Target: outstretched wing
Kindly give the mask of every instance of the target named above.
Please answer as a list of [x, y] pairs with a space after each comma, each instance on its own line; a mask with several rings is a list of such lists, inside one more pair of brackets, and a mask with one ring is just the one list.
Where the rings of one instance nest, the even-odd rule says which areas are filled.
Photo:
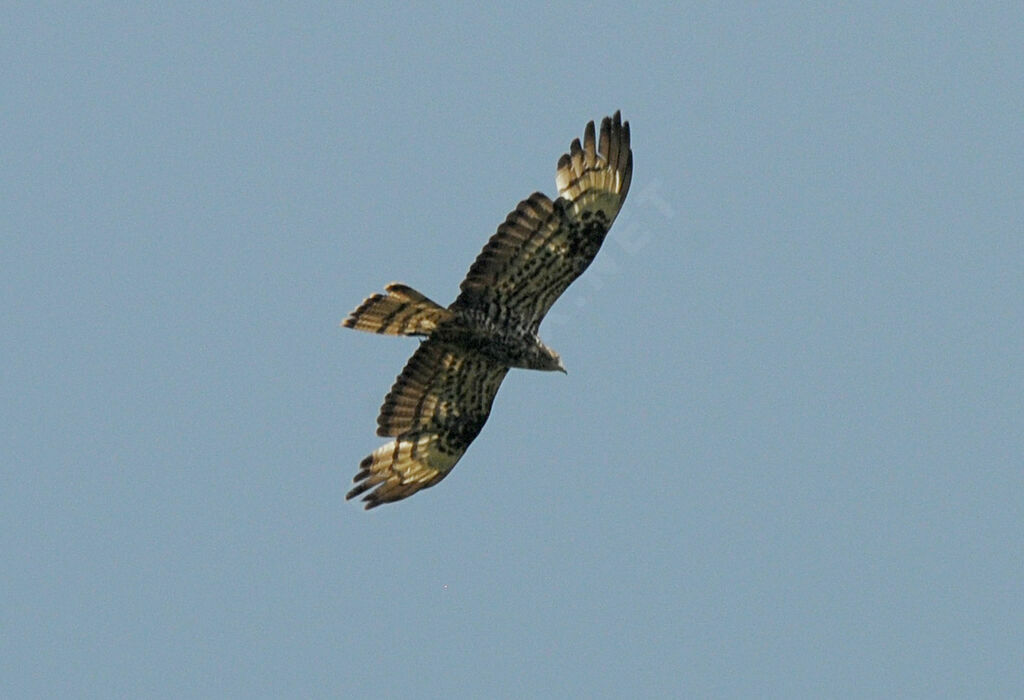
[[611, 118], [605, 117], [601, 124], [599, 143], [595, 138], [594, 122], [587, 123], [582, 145], [577, 138], [558, 162], [556, 180], [560, 196], [554, 202], [538, 191], [519, 204], [488, 242], [470, 269], [460, 288], [462, 292], [450, 308], [480, 310], [495, 320], [521, 324], [534, 332], [554, 302], [589, 265], [599, 250], [628, 193], [632, 171], [629, 124], [621, 122], [620, 112]]
[[345, 497], [351, 499], [369, 491], [363, 498], [368, 510], [383, 503], [400, 500], [437, 483], [451, 471], [486, 422], [495, 396], [508, 369], [475, 352], [433, 339], [426, 339], [408, 362], [384, 401], [378, 420], [378, 435], [396, 438], [364, 459], [354, 480], [357, 484]]

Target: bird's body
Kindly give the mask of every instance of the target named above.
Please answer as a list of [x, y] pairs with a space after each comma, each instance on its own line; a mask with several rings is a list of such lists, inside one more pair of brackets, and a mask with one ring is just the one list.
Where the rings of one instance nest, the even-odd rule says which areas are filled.
[[633, 167], [628, 126], [617, 114], [603, 120], [598, 145], [593, 121], [587, 125], [582, 146], [577, 138], [559, 161], [556, 176], [560, 196], [554, 201], [539, 192], [520, 203], [495, 233], [471, 267], [455, 301], [445, 308], [403, 284], [392, 284], [365, 300], [342, 324], [348, 327], [382, 334], [425, 336], [385, 399], [378, 420], [378, 435], [395, 438], [363, 460], [348, 499], [365, 493], [366, 508], [401, 499], [438, 482], [447, 475], [486, 422], [497, 389], [510, 367], [565, 372], [560, 356], [541, 341], [537, 329], [552, 304], [587, 267], [597, 253], [628, 192]]

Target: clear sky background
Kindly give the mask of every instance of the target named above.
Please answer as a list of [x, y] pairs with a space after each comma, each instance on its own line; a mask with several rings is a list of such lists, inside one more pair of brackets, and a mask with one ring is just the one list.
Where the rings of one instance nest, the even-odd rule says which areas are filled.
[[[2, 371], [0, 507], [0, 695], [7, 697], [469, 697], [1004, 696], [1024, 693], [1024, 12], [1020, 3], [884, 3], [815, 7], [807, 3], [474, 7], [359, 9], [344, 4], [56, 3], [9, 8], [0, 27]], [[382, 442], [374, 434], [377, 408], [417, 341], [341, 330], [338, 322], [367, 295], [400, 280], [447, 304], [476, 254], [515, 203], [537, 189], [553, 194], [555, 161], [586, 123], [620, 109], [632, 125], [635, 171], [630, 199], [593, 267], [561, 298], [540, 333], [565, 359], [569, 375], [511, 371], [484, 432], [441, 485], [370, 513], [343, 499], [360, 460]]]

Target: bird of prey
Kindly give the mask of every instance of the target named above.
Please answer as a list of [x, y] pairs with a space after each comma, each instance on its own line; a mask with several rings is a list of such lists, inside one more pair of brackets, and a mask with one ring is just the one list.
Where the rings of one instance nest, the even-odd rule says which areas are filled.
[[626, 198], [633, 172], [629, 125], [618, 113], [604, 118], [596, 135], [594, 121], [586, 124], [582, 144], [577, 137], [557, 162], [556, 181], [559, 196], [553, 200], [538, 191], [519, 203], [488, 241], [460, 285], [460, 294], [446, 309], [404, 284], [390, 283], [383, 294], [373, 294], [343, 321], [345, 327], [382, 334], [424, 337], [384, 400], [378, 419], [377, 435], [393, 439], [364, 458], [346, 500], [363, 495], [366, 509], [405, 498], [442, 480], [455, 466], [484, 425], [501, 382], [511, 367], [566, 372], [559, 355], [540, 340], [537, 328], [553, 303], [592, 262]]

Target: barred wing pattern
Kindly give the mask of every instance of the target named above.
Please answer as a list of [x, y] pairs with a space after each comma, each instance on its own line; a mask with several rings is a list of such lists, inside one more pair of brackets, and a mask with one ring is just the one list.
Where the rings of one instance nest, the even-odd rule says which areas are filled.
[[[469, 270], [456, 300], [446, 309], [405, 285], [394, 283], [385, 287], [386, 294], [373, 294], [343, 322], [344, 326], [380, 334], [426, 336], [385, 398], [378, 420], [378, 435], [394, 438], [363, 460], [347, 500], [362, 495], [367, 509], [402, 499], [439, 482], [451, 471], [486, 422], [495, 396], [511, 365], [536, 369], [561, 369], [561, 363], [521, 364], [522, 351], [543, 348], [557, 358], [536, 336], [538, 327], [553, 303], [592, 262], [628, 194], [632, 171], [629, 124], [618, 113], [602, 121], [598, 138], [593, 121], [587, 124], [582, 143], [576, 138], [557, 164], [556, 180], [559, 196], [555, 201], [538, 192], [521, 202], [498, 228]], [[525, 344], [509, 350], [509, 342]]]
[[632, 171], [629, 124], [621, 122], [620, 112], [613, 117], [602, 120], [599, 143], [595, 138], [594, 122], [587, 123], [582, 144], [576, 138], [558, 162], [556, 180], [560, 197], [553, 202], [539, 191], [519, 204], [488, 242], [470, 269], [452, 309], [480, 309], [496, 320], [508, 323], [519, 323], [535, 333], [548, 310], [569, 285], [588, 267], [598, 252], [628, 193]]
[[426, 339], [410, 359], [383, 403], [378, 420], [377, 435], [396, 438], [376, 450], [362, 462], [355, 478], [357, 485], [345, 497], [351, 499], [372, 488], [378, 487], [364, 497], [367, 509], [389, 502], [400, 500], [423, 488], [436, 484], [448, 474], [482, 428], [487, 419], [496, 393], [509, 368], [498, 364], [478, 353], [433, 339]]

